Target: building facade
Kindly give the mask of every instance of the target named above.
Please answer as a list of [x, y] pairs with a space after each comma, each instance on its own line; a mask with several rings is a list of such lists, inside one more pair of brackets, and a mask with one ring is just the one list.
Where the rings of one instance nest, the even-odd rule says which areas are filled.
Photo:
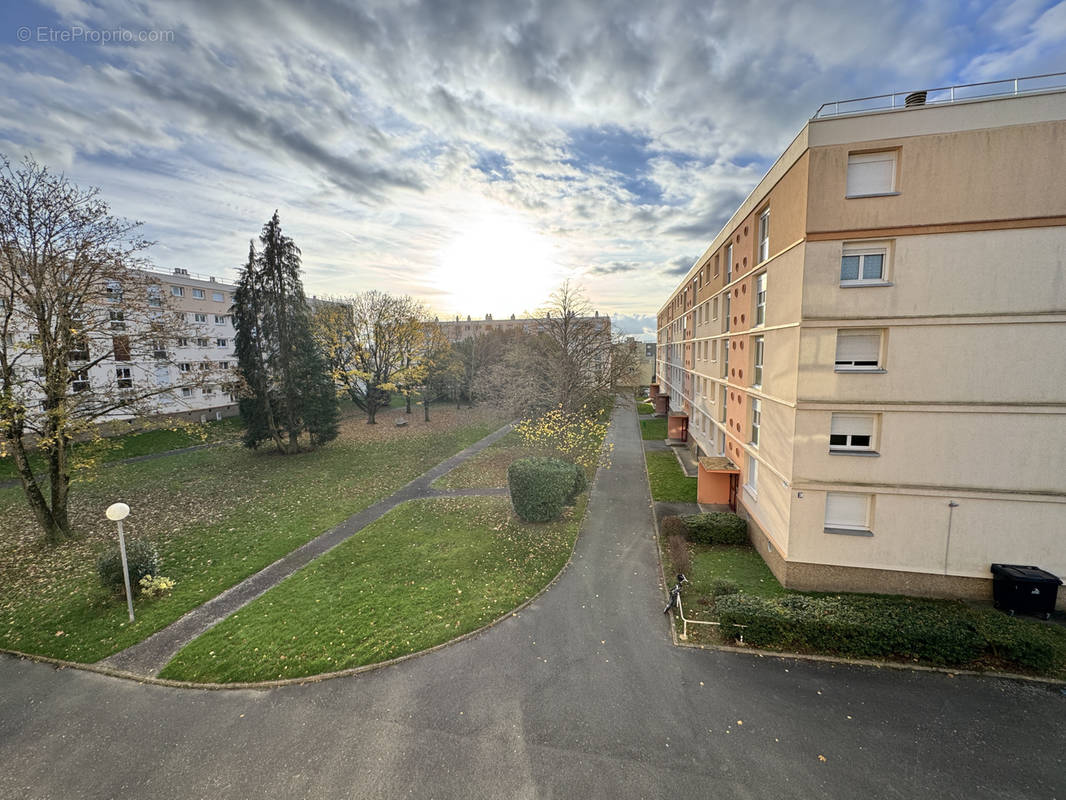
[[1047, 89], [962, 100], [966, 92], [916, 97], [881, 108], [824, 107], [803, 129], [707, 248], [658, 313], [657, 374], [664, 409], [700, 455], [699, 494], [703, 503], [730, 503], [749, 519], [752, 541], [782, 583], [797, 589], [989, 597], [992, 562], [1034, 564], [1066, 577], [1066, 282], [1066, 90]]

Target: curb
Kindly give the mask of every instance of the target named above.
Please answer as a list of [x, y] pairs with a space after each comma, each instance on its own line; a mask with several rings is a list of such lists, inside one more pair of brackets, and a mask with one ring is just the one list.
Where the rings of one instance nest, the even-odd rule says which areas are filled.
[[[725, 645], [695, 644], [680, 641], [676, 628], [675, 614], [670, 614], [670, 636], [673, 646], [695, 650], [714, 651], [746, 655], [754, 657], [783, 659], [895, 670], [944, 674], [954, 676], [993, 678], [1058, 687], [1066, 687], [1066, 680], [1005, 672], [958, 669], [918, 664], [862, 659], [851, 659], [837, 656], [766, 650], [756, 648]], [[659, 566], [660, 589], [665, 591], [666, 583], [658, 523], [653, 516], [657, 559]], [[645, 467], [645, 477], [650, 490], [650, 480]]]

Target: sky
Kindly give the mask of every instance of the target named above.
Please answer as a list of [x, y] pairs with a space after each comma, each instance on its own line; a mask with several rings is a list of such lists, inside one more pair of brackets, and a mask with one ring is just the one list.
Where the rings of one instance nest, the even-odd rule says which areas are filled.
[[811, 115], [826, 101], [1066, 70], [1066, 1], [891, 2], [765, 0], [757, 4], [708, 0], [455, 0], [119, 2], [115, 0], [0, 0], [0, 152], [16, 162], [28, 154], [83, 186], [97, 186], [116, 215], [143, 221], [155, 265], [232, 279], [264, 222], [278, 209], [284, 230], [302, 250], [307, 294], [344, 295], [375, 288], [415, 296], [442, 317], [534, 313], [562, 281], [569, 279], [625, 333], [654, 340], [655, 314], [677, 282]]

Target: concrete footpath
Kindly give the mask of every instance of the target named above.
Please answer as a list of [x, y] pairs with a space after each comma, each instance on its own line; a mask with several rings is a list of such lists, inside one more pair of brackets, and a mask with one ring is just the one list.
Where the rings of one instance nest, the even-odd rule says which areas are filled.
[[990, 678], [909, 672], [672, 647], [664, 614], [639, 431], [631, 402], [616, 411], [609, 436], [615, 444], [611, 468], [598, 474], [572, 563], [554, 586], [533, 605], [478, 636], [412, 660], [362, 675], [272, 690], [196, 691], [147, 685], [8, 658], [0, 659], [0, 798], [137, 797], [200, 798], [775, 798], [1066, 798], [1066, 736], [1062, 723], [1066, 700], [1057, 689]]

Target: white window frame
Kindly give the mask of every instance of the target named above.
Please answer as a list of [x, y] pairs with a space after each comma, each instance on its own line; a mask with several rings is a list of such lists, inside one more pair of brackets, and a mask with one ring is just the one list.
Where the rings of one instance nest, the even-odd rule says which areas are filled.
[[770, 211], [767, 207], [759, 216], [759, 229], [758, 256], [757, 263], [761, 263], [765, 261], [769, 258], [769, 227]]
[[765, 342], [763, 336], [757, 336], [753, 338], [752, 346], [753, 362], [753, 373], [752, 386], [760, 389], [763, 383], [763, 378], [765, 351]]
[[212, 295], [212, 300], [215, 302], [224, 302], [224, 293], [216, 291]]
[[227, 315], [217, 315], [217, 313], [214, 317], [215, 324], [224, 325], [227, 323]]
[[760, 431], [761, 427], [761, 402], [759, 398], [752, 398], [751, 403], [751, 432], [750, 443], [753, 447], [758, 448], [759, 444]]
[[[842, 328], [837, 330], [837, 337], [834, 364], [835, 372], [884, 372], [884, 329], [860, 329]], [[839, 355], [842, 338], [859, 337], [871, 337], [877, 335], [878, 341], [875, 363], [858, 363], [862, 362], [869, 362], [871, 359], [840, 359]]]
[[182, 397], [188, 398], [193, 396], [193, 389], [189, 387], [183, 387], [181, 391], [182, 393]]
[[208, 338], [199, 338], [195, 341], [197, 342], [197, 347], [202, 348], [206, 348], [210, 346]]
[[733, 245], [731, 242], [726, 249], [726, 273], [725, 280], [728, 285], [731, 281], [733, 262]]
[[[869, 244], [861, 245], [851, 245], [845, 244], [842, 249], [839, 279], [839, 285], [843, 287], [864, 286], [872, 285], [877, 286], [889, 285], [887, 274], [889, 257], [888, 252], [888, 246], [884, 244], [876, 245]], [[866, 259], [871, 256], [881, 256], [881, 275], [876, 278], [866, 278], [864, 274], [866, 267]], [[843, 278], [844, 258], [855, 257], [859, 258], [858, 275], [857, 279], [847, 279]]]
[[133, 388], [133, 380], [131, 367], [116, 367], [115, 371], [117, 388], [122, 389], [128, 389]]
[[184, 287], [172, 285], [171, 288], [171, 295], [177, 297], [184, 297]]
[[216, 348], [224, 348], [228, 347], [228, 340], [223, 338], [216, 338]]
[[753, 497], [757, 497], [758, 491], [758, 461], [752, 454], [747, 454], [747, 472], [745, 488]]
[[207, 313], [194, 313], [194, 323], [207, 323]]
[[[897, 194], [899, 149], [886, 150], [866, 153], [848, 153], [846, 184], [846, 198], [889, 196]], [[871, 177], [865, 173], [871, 173], [878, 168], [864, 165], [884, 164], [891, 161], [891, 168], [887, 187], [880, 183], [874, 190], [866, 190], [863, 182], [873, 182]]]
[[[829, 532], [844, 531], [872, 534], [873, 495], [851, 492], [826, 492], [826, 505], [824, 519], [824, 530]], [[840, 513], [840, 503], [847, 503], [856, 504], [860, 497], [864, 502], [865, 506], [862, 520], [860, 522], [858, 514], [852, 517], [837, 516], [831, 517], [831, 513]], [[832, 509], [831, 504], [837, 500], [837, 509]]]
[[[834, 453], [876, 453], [876, 443], [878, 418], [876, 414], [859, 414], [847, 412], [834, 412], [831, 417], [829, 452]], [[856, 437], [868, 437], [868, 443], [864, 445], [853, 442]], [[843, 442], [833, 443], [833, 437], [844, 437]]]
[[192, 288], [192, 295], [194, 299], [206, 299], [206, 295], [204, 290], [199, 288]]
[[757, 327], [765, 325], [766, 304], [766, 292], [767, 274], [765, 271], [756, 276], [754, 284], [755, 290], [755, 313], [754, 326]]

